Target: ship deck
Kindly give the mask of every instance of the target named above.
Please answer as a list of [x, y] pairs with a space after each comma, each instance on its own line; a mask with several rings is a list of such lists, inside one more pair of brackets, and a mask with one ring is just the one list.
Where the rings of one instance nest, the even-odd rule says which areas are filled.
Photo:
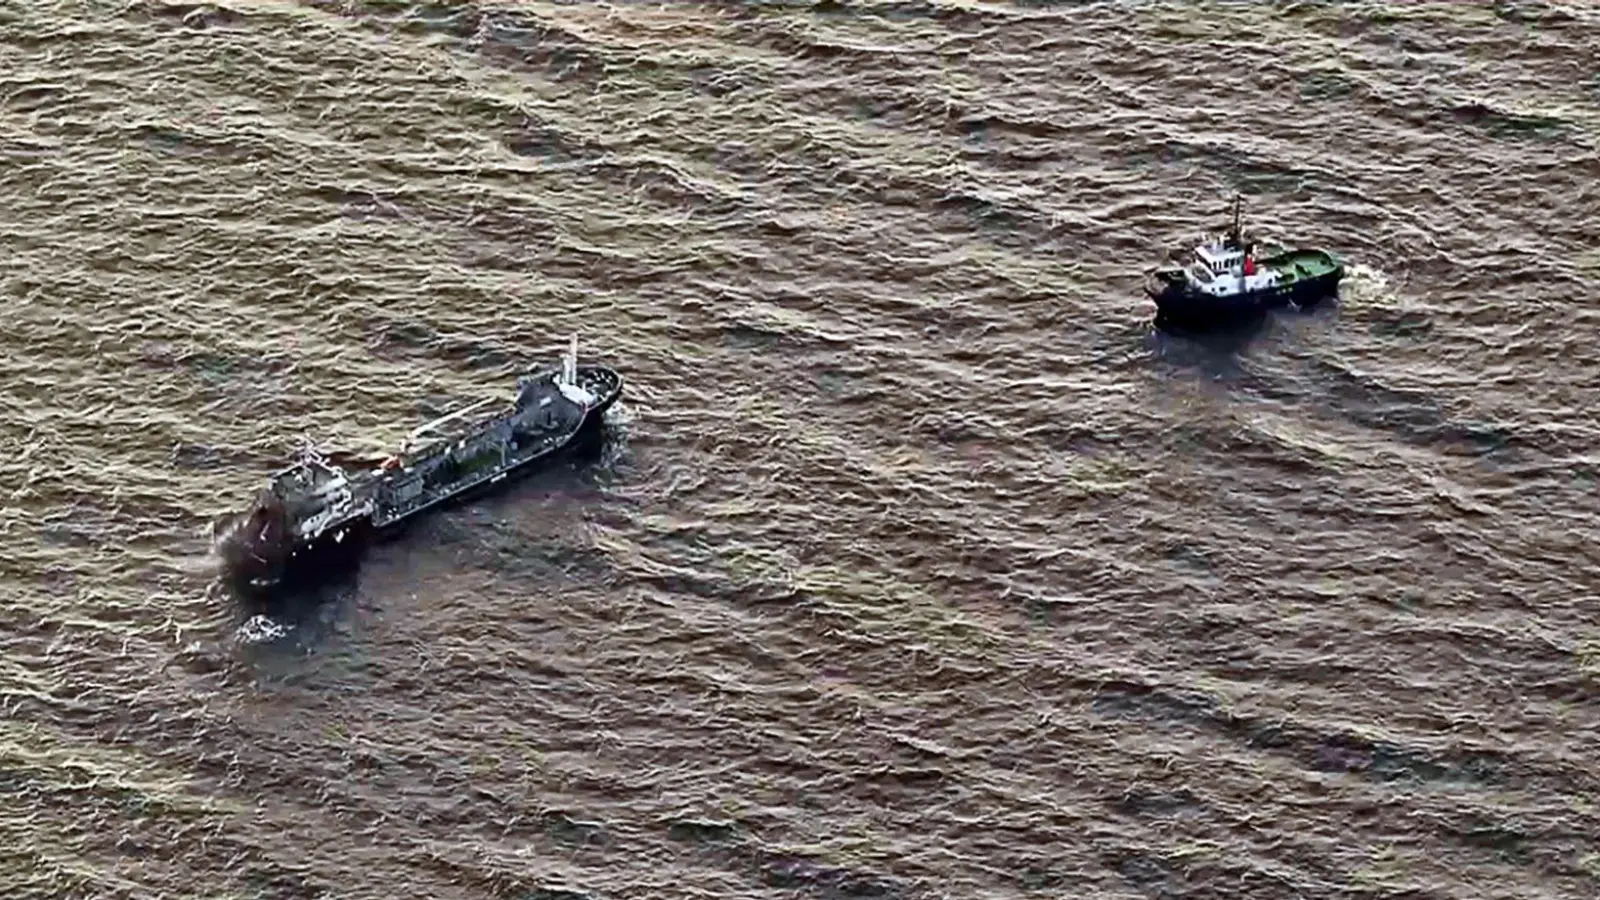
[[[530, 428], [530, 410], [520, 409], [518, 400], [496, 402], [497, 398], [478, 401], [427, 423], [410, 434], [407, 449], [397, 456], [399, 466], [379, 474], [373, 487], [374, 502], [371, 522], [379, 529], [388, 528], [423, 511], [502, 478], [509, 473], [562, 449], [583, 427], [593, 409], [608, 407], [621, 392], [621, 375], [605, 366], [575, 366], [575, 382], [592, 396], [592, 400], [578, 405], [573, 418], [560, 427], [553, 421]], [[448, 480], [441, 484], [427, 484], [442, 474]]]
[[1328, 275], [1339, 269], [1339, 262], [1327, 251], [1312, 249], [1295, 249], [1285, 251], [1262, 261], [1264, 265], [1269, 265], [1281, 271], [1289, 278], [1299, 280], [1315, 278]]
[[411, 499], [397, 503], [386, 503], [381, 499], [385, 480], [381, 480], [378, 492], [380, 497], [373, 512], [373, 524], [379, 528], [388, 528], [439, 504], [503, 477], [509, 472], [551, 454], [566, 444], [576, 431], [551, 434], [514, 454], [507, 454], [503, 462], [486, 466], [460, 480], [452, 482], [446, 487], [424, 491]]

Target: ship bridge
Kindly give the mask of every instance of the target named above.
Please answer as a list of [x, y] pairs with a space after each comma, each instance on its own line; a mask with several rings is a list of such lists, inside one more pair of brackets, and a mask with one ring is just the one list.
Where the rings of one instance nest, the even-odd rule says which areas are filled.
[[1243, 250], [1218, 241], [1210, 244], [1200, 246], [1195, 249], [1196, 262], [1212, 274], [1223, 274], [1242, 264], [1244, 256]]

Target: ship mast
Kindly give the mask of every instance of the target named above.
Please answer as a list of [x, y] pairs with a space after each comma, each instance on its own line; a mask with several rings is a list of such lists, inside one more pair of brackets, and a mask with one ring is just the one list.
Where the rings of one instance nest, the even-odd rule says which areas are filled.
[[577, 334], [572, 334], [569, 351], [563, 361], [563, 382], [574, 386], [577, 382], [577, 363], [578, 341]]
[[1232, 239], [1236, 247], [1243, 247], [1241, 220], [1242, 195], [1236, 191], [1231, 232]]

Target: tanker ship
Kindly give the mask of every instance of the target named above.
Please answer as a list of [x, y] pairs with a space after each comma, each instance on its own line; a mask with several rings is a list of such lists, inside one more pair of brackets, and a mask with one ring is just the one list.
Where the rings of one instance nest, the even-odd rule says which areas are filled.
[[372, 539], [389, 533], [431, 508], [495, 486], [514, 476], [531, 473], [601, 423], [604, 414], [621, 395], [624, 381], [616, 370], [597, 364], [578, 365], [576, 336], [561, 365], [518, 378], [515, 397], [490, 410], [493, 398], [475, 403], [424, 424], [410, 434], [398, 452], [370, 471], [350, 472], [308, 446], [295, 463], [271, 475], [250, 509], [217, 535], [217, 549], [229, 577], [238, 584], [258, 589], [317, 575], [358, 555]]

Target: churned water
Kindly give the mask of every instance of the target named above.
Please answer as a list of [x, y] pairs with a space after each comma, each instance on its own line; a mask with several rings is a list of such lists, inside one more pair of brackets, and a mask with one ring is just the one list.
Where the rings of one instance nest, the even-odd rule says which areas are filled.
[[[0, 1], [0, 533], [0, 895], [9, 897], [326, 898], [1591, 898], [1600, 894], [1596, 467], [1600, 253], [1600, 9], [1588, 3], [544, 2], [452, 4], [245, 0], [207, 3]], [[555, 360], [571, 336], [629, 380], [606, 451], [427, 521], [276, 621], [251, 620], [212, 583], [211, 523], [240, 508], [303, 435], [352, 455], [382, 455], [425, 415], [510, 389], [516, 372]], [[1235, 191], [1261, 236], [1336, 249], [1351, 261], [1340, 303], [1221, 340], [1154, 334], [1139, 274], [1223, 221]]]

